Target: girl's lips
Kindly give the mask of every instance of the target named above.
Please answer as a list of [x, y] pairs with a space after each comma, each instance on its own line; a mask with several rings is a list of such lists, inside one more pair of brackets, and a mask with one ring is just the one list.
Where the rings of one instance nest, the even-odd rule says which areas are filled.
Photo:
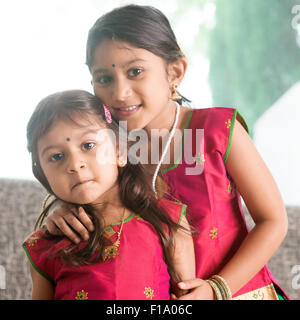
[[142, 105], [141, 103], [140, 105], [130, 106], [131, 107], [114, 108], [115, 113], [116, 113], [118, 118], [122, 117], [126, 117], [130, 116], [134, 114], [139, 110]]
[[72, 189], [78, 188], [78, 187], [86, 184], [92, 181], [93, 180], [85, 180], [81, 182], [79, 182], [72, 187]]

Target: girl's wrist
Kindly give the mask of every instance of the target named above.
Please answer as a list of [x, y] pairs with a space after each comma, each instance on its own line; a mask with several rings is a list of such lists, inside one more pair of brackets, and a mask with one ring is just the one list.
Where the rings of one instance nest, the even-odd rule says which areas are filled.
[[210, 290], [210, 300], [217, 300], [217, 298], [214, 290], [212, 286], [210, 285], [209, 280], [205, 280], [205, 281], [208, 285], [208, 290]]

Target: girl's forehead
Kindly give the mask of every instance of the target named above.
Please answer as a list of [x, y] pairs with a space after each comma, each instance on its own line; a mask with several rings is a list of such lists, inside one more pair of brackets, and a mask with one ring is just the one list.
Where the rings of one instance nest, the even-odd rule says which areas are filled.
[[102, 128], [106, 127], [106, 125], [103, 119], [99, 115], [89, 112], [83, 112], [85, 113], [78, 112], [74, 112], [74, 113], [57, 121], [53, 123], [52, 127], [57, 126], [63, 127], [80, 130], [84, 129], [89, 126]]
[[73, 118], [61, 119], [55, 121], [49, 129], [39, 140], [41, 142], [57, 140], [62, 140], [69, 141], [73, 138], [79, 137], [86, 133], [90, 133], [94, 132], [96, 133], [106, 128], [104, 121], [100, 119], [100, 116], [94, 115], [86, 115], [85, 117], [81, 116], [71, 117]]
[[103, 39], [97, 46], [96, 45], [95, 52], [97, 51], [98, 53], [107, 50], [118, 51], [127, 51], [128, 53], [133, 52], [136, 50], [138, 50], [141, 48], [138, 48], [125, 41], [110, 39]]
[[123, 67], [129, 62], [135, 60], [146, 62], [152, 62], [153, 59], [162, 59], [151, 52], [145, 49], [135, 47], [129, 43], [117, 40], [106, 39], [101, 42], [98, 45], [95, 49], [93, 57], [93, 62], [92, 71], [100, 66], [104, 66]]

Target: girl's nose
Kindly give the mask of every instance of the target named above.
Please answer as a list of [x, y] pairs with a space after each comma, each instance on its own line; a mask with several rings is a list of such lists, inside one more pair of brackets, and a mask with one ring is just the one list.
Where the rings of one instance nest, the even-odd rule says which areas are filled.
[[67, 170], [69, 173], [73, 173], [78, 172], [82, 169], [86, 168], [87, 166], [85, 161], [81, 160], [78, 160], [73, 158], [71, 159], [70, 159]]
[[112, 91], [112, 99], [115, 101], [124, 101], [131, 96], [132, 92], [132, 89], [128, 80], [124, 79], [120, 79], [115, 81]]

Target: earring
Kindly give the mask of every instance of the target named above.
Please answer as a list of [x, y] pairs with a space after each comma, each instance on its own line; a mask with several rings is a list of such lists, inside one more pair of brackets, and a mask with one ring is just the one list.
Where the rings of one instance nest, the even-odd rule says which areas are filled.
[[171, 91], [171, 95], [170, 99], [174, 101], [178, 101], [183, 99], [182, 98], [178, 92], [177, 91], [178, 86], [175, 84], [173, 84], [172, 87]]
[[126, 163], [126, 160], [123, 158], [119, 158], [118, 160], [118, 164], [120, 167], [124, 167]]

